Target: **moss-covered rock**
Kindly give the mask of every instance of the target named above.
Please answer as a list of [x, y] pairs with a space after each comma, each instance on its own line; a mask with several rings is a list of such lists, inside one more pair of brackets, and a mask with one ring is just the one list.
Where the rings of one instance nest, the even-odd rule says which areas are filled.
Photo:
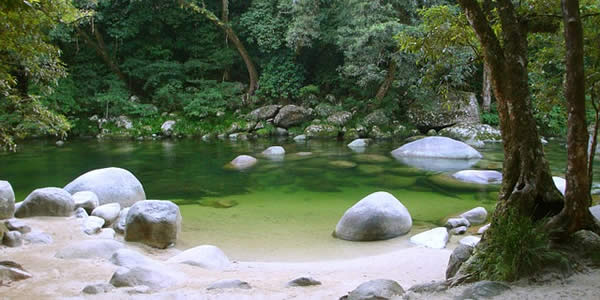
[[324, 138], [337, 137], [339, 133], [339, 132], [338, 128], [332, 125], [328, 124], [314, 124], [307, 127], [304, 132], [305, 135], [310, 138]]

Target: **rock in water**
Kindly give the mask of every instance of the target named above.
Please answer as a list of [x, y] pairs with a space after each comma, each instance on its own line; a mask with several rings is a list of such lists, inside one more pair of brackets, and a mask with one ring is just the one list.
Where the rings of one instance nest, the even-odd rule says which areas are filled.
[[121, 210], [121, 207], [119, 203], [108, 203], [110, 204], [106, 204], [99, 206], [93, 210], [91, 215], [94, 216], [102, 218], [105, 222], [105, 226], [110, 226], [113, 222], [117, 220], [118, 217]]
[[445, 137], [426, 137], [404, 145], [391, 152], [394, 157], [414, 157], [433, 158], [456, 159], [479, 159], [483, 157], [479, 152], [467, 144]]
[[292, 126], [301, 124], [309, 119], [311, 115], [311, 111], [299, 106], [291, 105], [287, 105], [280, 109], [278, 113], [274, 119], [274, 124], [279, 127], [288, 128]]
[[383, 240], [406, 234], [412, 228], [412, 219], [406, 207], [397, 199], [392, 195], [386, 192], [377, 192], [369, 195], [361, 200], [346, 211], [336, 226], [335, 233], [336, 237], [346, 240], [357, 241], [364, 241]]
[[251, 287], [247, 282], [239, 280], [233, 280], [225, 279], [227, 280], [222, 280], [212, 283], [207, 289], [207, 290], [220, 289], [251, 289]]
[[257, 163], [257, 159], [251, 156], [247, 155], [239, 155], [233, 160], [228, 164], [235, 169], [240, 170], [246, 169], [251, 167], [255, 165]]
[[467, 245], [460, 244], [457, 248], [454, 249], [449, 259], [448, 265], [446, 271], [446, 279], [453, 277], [458, 271], [463, 263], [469, 259], [473, 253], [474, 247]]
[[473, 225], [477, 225], [482, 224], [486, 221], [488, 213], [487, 212], [485, 208], [481, 207], [477, 207], [475, 208], [470, 210], [460, 215], [461, 217], [466, 219]]
[[174, 263], [182, 263], [209, 269], [214, 269], [221, 270], [229, 267], [230, 261], [222, 250], [215, 246], [209, 245], [203, 245], [201, 246], [195, 247], [184, 251], [169, 259], [167, 262]]
[[481, 170], [464, 170], [455, 173], [451, 176], [458, 180], [471, 183], [484, 184], [502, 184], [502, 175], [499, 171]]
[[270, 147], [269, 147], [261, 153], [264, 155], [267, 156], [278, 156], [285, 155], [285, 150], [283, 147], [279, 146], [272, 146]]
[[123, 247], [122, 243], [112, 240], [104, 239], [92, 240], [85, 240], [73, 243], [60, 250], [56, 253], [55, 257], [62, 259], [87, 259], [98, 258], [109, 259], [115, 252]]
[[123, 207], [128, 207], [139, 201], [147, 199], [141, 183], [132, 173], [124, 169], [111, 167], [107, 168], [92, 170], [80, 176], [65, 186], [65, 190], [73, 194], [82, 191], [92, 191], [97, 195], [100, 205], [111, 203], [118, 203]]
[[15, 210], [15, 196], [12, 187], [8, 181], [0, 181], [0, 219], [7, 219], [12, 218]]
[[72, 195], [75, 205], [75, 209], [81, 208], [85, 209], [88, 214], [92, 212], [95, 208], [99, 206], [99, 201], [98, 197], [94, 192], [88, 191], [80, 191], [82, 192], [77, 192]]
[[47, 188], [35, 189], [31, 194], [29, 194], [15, 212], [15, 216], [19, 218], [38, 216], [70, 216], [74, 210], [74, 202], [72, 196], [68, 192], [60, 188], [51, 187]]
[[563, 178], [555, 176], [552, 177], [552, 178], [556, 187], [563, 195], [563, 196], [565, 195], [566, 185], [566, 180]]
[[350, 148], [362, 148], [367, 147], [369, 143], [369, 139], [356, 139], [347, 145]]
[[382, 300], [387, 299], [391, 299], [394, 297], [402, 296], [404, 292], [403, 288], [395, 281], [386, 279], [376, 279], [361, 284], [355, 289], [348, 294], [347, 300], [365, 300], [380, 299]]
[[116, 287], [133, 287], [143, 285], [148, 287], [153, 290], [157, 290], [170, 287], [177, 283], [177, 279], [163, 269], [152, 266], [136, 266], [130, 269], [126, 268], [120, 268], [115, 271], [110, 280], [110, 284]]
[[150, 246], [163, 249], [175, 243], [181, 227], [181, 216], [179, 207], [170, 201], [152, 200], [139, 201], [131, 207], [127, 215], [126, 223], [125, 236], [126, 241], [140, 242]]
[[420, 245], [430, 248], [439, 249], [445, 248], [449, 238], [448, 230], [444, 227], [439, 227], [431, 230], [420, 233], [411, 237], [410, 240], [413, 244]]

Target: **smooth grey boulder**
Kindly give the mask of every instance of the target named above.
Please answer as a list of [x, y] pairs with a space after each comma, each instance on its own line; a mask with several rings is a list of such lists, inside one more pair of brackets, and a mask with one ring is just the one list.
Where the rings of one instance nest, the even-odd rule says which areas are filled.
[[301, 134], [299, 135], [298, 135], [293, 138], [295, 140], [293, 141], [300, 142], [304, 142], [307, 138], [305, 134]]
[[81, 208], [77, 208], [75, 212], [75, 217], [79, 219], [84, 219], [88, 217], [89, 216], [87, 212], [84, 208], [80, 207]]
[[262, 152], [263, 155], [268, 156], [280, 156], [285, 155], [285, 150], [283, 147], [279, 146], [273, 146], [269, 147]]
[[375, 279], [361, 284], [355, 289], [349, 293], [346, 299], [349, 300], [358, 300], [391, 299], [394, 297], [398, 297], [404, 295], [404, 290], [396, 281], [387, 279]]
[[311, 277], [299, 277], [288, 282], [287, 285], [289, 287], [302, 287], [319, 285], [323, 284], [321, 282]]
[[555, 176], [552, 177], [552, 178], [556, 187], [563, 195], [563, 196], [565, 195], [566, 185], [566, 180], [563, 178]]
[[223, 280], [220, 280], [213, 283], [206, 289], [208, 290], [221, 289], [251, 289], [251, 287], [248, 282], [243, 281], [235, 279], [227, 279]]
[[487, 224], [479, 228], [477, 234], [482, 235], [488, 230], [491, 224]]
[[450, 256], [448, 264], [446, 271], [446, 279], [452, 278], [458, 271], [463, 263], [469, 259], [473, 253], [474, 249], [474, 246], [460, 244], [457, 248], [455, 248]]
[[4, 221], [4, 223], [6, 227], [9, 231], [17, 231], [21, 233], [21, 234], [25, 234], [31, 232], [31, 228], [25, 223], [21, 220], [16, 219], [12, 218], [14, 219], [9, 219]]
[[86, 240], [75, 242], [60, 250], [56, 253], [55, 257], [62, 259], [88, 259], [97, 258], [108, 259], [119, 249], [123, 248], [123, 244], [114, 240], [102, 239], [92, 239], [90, 240]]
[[273, 121], [276, 126], [286, 128], [286, 129], [295, 125], [298, 125], [308, 120], [311, 116], [311, 111], [302, 107], [294, 105], [287, 105], [282, 108], [278, 112]]
[[74, 210], [74, 202], [72, 196], [68, 192], [60, 188], [50, 187], [48, 188], [42, 188], [34, 190], [31, 194], [29, 194], [15, 212], [15, 216], [19, 218], [38, 216], [70, 216]]
[[114, 229], [110, 228], [102, 228], [100, 232], [96, 235], [96, 238], [103, 239], [114, 239], [116, 235], [116, 233]]
[[77, 192], [72, 195], [75, 205], [75, 209], [81, 208], [85, 209], [88, 214], [92, 212], [94, 209], [100, 205], [98, 197], [94, 192], [90, 191], [79, 191], [81, 192]]
[[589, 210], [590, 212], [596, 220], [598, 222], [600, 222], [600, 205], [596, 205], [589, 208]]
[[413, 244], [424, 246], [428, 248], [440, 249], [445, 248], [449, 238], [448, 230], [444, 227], [438, 227], [415, 235], [410, 238], [410, 242], [415, 243]]
[[5, 233], [2, 242], [5, 246], [14, 248], [15, 247], [19, 247], [23, 245], [23, 241], [21, 232], [16, 231], [10, 231]]
[[92, 170], [80, 176], [65, 186], [65, 190], [72, 194], [82, 191], [93, 191], [97, 196], [99, 201], [99, 205], [110, 203], [118, 203], [123, 207], [129, 207], [138, 201], [145, 200], [146, 196], [142, 185], [138, 179], [129, 171], [121, 168], [110, 167], [101, 169]]
[[368, 146], [370, 140], [368, 139], [356, 139], [347, 145], [350, 148], [363, 148]]
[[[411, 292], [414, 293], [434, 293], [441, 292], [446, 290], [450, 287], [450, 283], [446, 281], [442, 280], [440, 281], [433, 281], [426, 283], [416, 284], [412, 286], [408, 289], [407, 294]], [[409, 297], [408, 297], [408, 299], [413, 299]]]
[[119, 215], [117, 221], [113, 224], [113, 228], [116, 232], [120, 234], [124, 234], [126, 226], [126, 219], [130, 208], [123, 208], [119, 213]]
[[167, 260], [170, 263], [181, 263], [208, 269], [214, 269], [221, 270], [230, 266], [230, 261], [223, 251], [217, 247], [212, 245], [202, 245], [184, 251]]
[[305, 128], [304, 134], [309, 138], [326, 138], [337, 137], [339, 133], [339, 129], [334, 126], [329, 124], [313, 124]]
[[12, 218], [15, 211], [15, 196], [12, 187], [8, 181], [0, 181], [0, 219], [7, 219]]
[[114, 288], [114, 286], [110, 284], [104, 283], [97, 283], [99, 284], [95, 284], [87, 285], [87, 286], [83, 288], [82, 293], [91, 295], [100, 294], [111, 292]]
[[480, 184], [502, 184], [502, 173], [497, 171], [489, 170], [464, 170], [455, 173], [451, 176], [454, 178], [461, 181], [466, 182]]
[[449, 229], [460, 227], [463, 226], [468, 227], [471, 225], [469, 221], [465, 218], [461, 218], [463, 217], [459, 218], [449, 218], [444, 226]]
[[85, 218], [83, 222], [82, 227], [83, 232], [89, 235], [93, 235], [99, 233], [104, 225], [105, 224], [105, 220], [99, 217], [94, 216], [90, 216], [86, 218]]
[[247, 155], [239, 155], [233, 160], [228, 164], [233, 168], [238, 170], [242, 170], [247, 169], [253, 166], [258, 162], [257, 159], [251, 156]]
[[28, 272], [20, 265], [14, 262], [10, 261], [0, 261], [0, 282], [7, 284], [14, 281], [18, 281], [27, 279], [33, 276]]
[[477, 207], [461, 214], [460, 217], [467, 219], [470, 223], [472, 225], [477, 225], [482, 224], [486, 221], [487, 217], [488, 214], [486, 209], [482, 207]]
[[23, 240], [31, 244], [52, 244], [53, 242], [53, 238], [48, 234], [44, 232], [38, 231], [33, 231], [22, 235], [23, 239]]
[[483, 157], [479, 152], [467, 144], [449, 138], [433, 136], [435, 137], [426, 137], [404, 145], [391, 152], [394, 157], [407, 157], [430, 158], [455, 159], [469, 160], [470, 159], [479, 159]]
[[150, 246], [163, 249], [175, 243], [181, 227], [181, 214], [178, 206], [171, 201], [153, 200], [146, 200], [138, 202], [131, 207], [127, 215], [126, 222], [125, 237], [125, 241], [140, 242]]
[[281, 107], [280, 105], [267, 105], [256, 109], [247, 114], [247, 119], [254, 121], [261, 121], [273, 118], [277, 115], [277, 113]]
[[109, 283], [116, 287], [133, 287], [142, 285], [148, 287], [152, 290], [158, 290], [170, 287], [177, 283], [177, 278], [165, 270], [154, 266], [135, 266], [130, 269], [128, 268], [118, 268], [112, 276]]
[[457, 299], [479, 299], [490, 298], [498, 296], [505, 292], [511, 289], [507, 284], [499, 282], [491, 281], [480, 281], [475, 283], [470, 287], [466, 288], [463, 292]]
[[145, 266], [158, 264], [153, 260], [136, 251], [129, 249], [125, 248], [121, 248], [112, 254], [109, 261], [115, 265], [127, 268], [132, 268], [136, 266]]
[[464, 245], [475, 247], [480, 241], [481, 239], [480, 237], [472, 236], [468, 236], [463, 238], [459, 241], [459, 244]]
[[466, 124], [462, 123], [449, 127], [443, 129], [439, 131], [439, 135], [449, 137], [455, 139], [460, 140], [470, 145], [485, 145], [485, 142], [501, 142], [501, 131], [487, 124]]
[[357, 241], [364, 241], [385, 240], [405, 234], [410, 231], [412, 224], [412, 219], [410, 214], [404, 205], [390, 193], [384, 192], [375, 192], [362, 199], [347, 210], [337, 224], [335, 231], [335, 236], [344, 240]]
[[343, 126], [347, 123], [352, 119], [352, 113], [345, 111], [339, 111], [341, 112], [336, 112], [331, 115], [327, 117], [327, 122], [337, 126]]
[[119, 203], [110, 203], [99, 206], [92, 211], [91, 216], [94, 216], [99, 217], [105, 220], [105, 226], [109, 226], [114, 222], [116, 221], [118, 217], [121, 210], [121, 207]]
[[166, 120], [161, 126], [161, 131], [164, 136], [171, 136], [173, 133], [174, 127], [176, 123], [176, 121], [172, 120]]

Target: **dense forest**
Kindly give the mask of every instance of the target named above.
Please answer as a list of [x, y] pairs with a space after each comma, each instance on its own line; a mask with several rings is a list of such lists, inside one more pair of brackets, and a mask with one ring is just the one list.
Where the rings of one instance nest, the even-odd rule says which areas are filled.
[[[415, 126], [407, 114], [411, 106], [452, 110], [465, 97], [453, 97], [463, 91], [475, 93], [482, 107], [482, 122], [498, 126], [498, 118], [479, 42], [456, 1], [272, 0], [238, 1], [89, 0], [63, 1], [11, 1], [2, 2], [0, 18], [5, 26], [0, 33], [1, 50], [0, 81], [0, 136], [4, 147], [14, 149], [14, 139], [42, 135], [77, 136], [119, 132], [119, 136], [140, 137], [160, 133], [161, 124], [175, 115], [178, 121], [174, 129], [177, 136], [200, 136], [207, 133], [222, 133], [251, 109], [268, 104], [292, 104], [352, 112], [356, 124], [369, 113], [381, 109], [392, 119], [410, 128]], [[560, 5], [541, 1], [528, 1], [518, 7], [520, 11], [541, 21], [528, 37], [528, 66], [531, 101], [537, 125], [544, 135], [564, 136], [567, 115], [563, 89], [565, 66]], [[592, 98], [597, 85], [600, 60], [598, 2], [585, 0], [582, 4], [587, 82], [588, 120], [593, 120]], [[118, 116], [126, 116], [133, 126], [121, 131], [118, 125]], [[105, 121], [98, 127], [97, 119]]]

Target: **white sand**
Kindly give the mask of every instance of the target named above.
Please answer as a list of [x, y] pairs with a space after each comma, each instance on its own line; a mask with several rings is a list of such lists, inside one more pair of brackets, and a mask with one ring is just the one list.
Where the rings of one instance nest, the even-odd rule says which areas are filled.
[[[58, 298], [151, 299], [337, 299], [360, 284], [371, 279], [383, 278], [397, 280], [405, 290], [414, 284], [444, 279], [446, 266], [451, 250], [447, 249], [438, 250], [407, 246], [382, 254], [349, 259], [312, 261], [314, 253], [310, 254], [306, 262], [242, 262], [230, 257], [234, 262], [231, 268], [223, 271], [208, 270], [188, 265], [165, 263], [165, 268], [182, 273], [182, 280], [175, 286], [152, 294], [130, 295], [123, 289], [116, 289], [109, 293], [92, 296], [82, 294], [81, 290], [88, 284], [107, 283], [118, 267], [103, 259], [88, 259], [62, 260], [54, 257], [56, 251], [65, 247], [73, 241], [93, 238], [81, 233], [77, 219], [38, 217], [23, 220], [35, 230], [45, 231], [53, 237], [55, 243], [48, 245], [27, 245], [17, 248], [0, 247], [0, 260], [10, 260], [19, 263], [28, 271], [33, 274], [32, 278], [0, 287], [0, 299], [54, 299]], [[563, 285], [551, 284], [539, 287], [518, 286], [500, 298], [531, 299], [600, 299], [600, 272], [575, 276]], [[239, 279], [250, 283], [252, 290], [205, 290], [211, 283], [221, 279]], [[176, 249], [159, 250], [136, 244], [126, 243], [128, 247], [162, 262], [180, 251]], [[301, 276], [309, 276], [322, 282], [321, 286], [307, 287], [286, 287], [286, 282]], [[414, 295], [418, 299], [448, 299], [461, 292], [460, 288], [436, 295]]]

